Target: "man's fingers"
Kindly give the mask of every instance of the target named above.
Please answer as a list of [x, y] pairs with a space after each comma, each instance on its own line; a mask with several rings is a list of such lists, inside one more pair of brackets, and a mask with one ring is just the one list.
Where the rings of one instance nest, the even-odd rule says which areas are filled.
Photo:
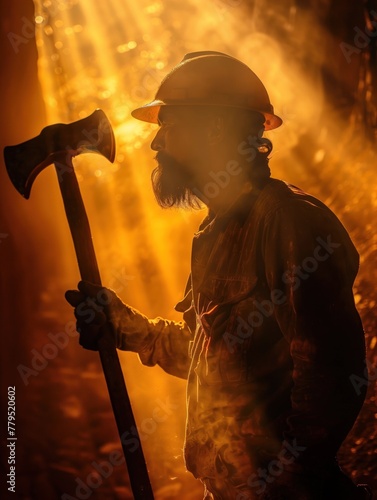
[[87, 281], [80, 281], [78, 284], [78, 288], [85, 296], [89, 296], [90, 297], [95, 298], [102, 293], [103, 287], [99, 285], [94, 284]]
[[90, 324], [100, 326], [104, 324], [107, 319], [104, 310], [106, 306], [110, 304], [112, 298], [111, 291], [101, 286], [85, 281], [79, 281], [78, 286], [79, 290], [68, 290], [65, 294], [66, 300], [75, 308], [74, 313], [79, 325], [86, 325]]
[[80, 310], [76, 308], [74, 314], [77, 320], [78, 325], [83, 325], [86, 327], [89, 325], [101, 326], [105, 323], [107, 319], [105, 314], [99, 310], [95, 311], [94, 309], [90, 308], [80, 309]]
[[76, 307], [86, 299], [84, 298], [86, 298], [84, 294], [77, 290], [67, 290], [65, 294], [65, 298], [70, 305], [74, 307]]
[[78, 290], [68, 290], [65, 294], [65, 298], [74, 308], [74, 314], [77, 320], [76, 327], [80, 335], [80, 344], [87, 349], [94, 350], [98, 350], [98, 339], [101, 334], [101, 326], [105, 324], [108, 319], [106, 314], [107, 308], [116, 295], [110, 290], [98, 285], [85, 281], [78, 282]]
[[79, 344], [85, 348], [90, 350], [97, 351], [98, 349], [98, 340], [100, 336], [100, 326], [90, 325], [92, 326], [86, 326], [83, 330], [78, 326], [78, 331], [80, 334], [79, 340]]

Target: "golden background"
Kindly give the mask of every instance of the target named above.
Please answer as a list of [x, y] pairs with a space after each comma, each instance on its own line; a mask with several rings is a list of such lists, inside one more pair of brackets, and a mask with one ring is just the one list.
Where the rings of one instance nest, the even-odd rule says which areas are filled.
[[[139, 1], [41, 0], [1, 3], [1, 147], [34, 138], [46, 124], [75, 121], [88, 115], [98, 107], [104, 110], [112, 123], [117, 143], [117, 155], [114, 164], [93, 155], [83, 155], [74, 161], [90, 222], [103, 282], [118, 292], [122, 299], [147, 315], [181, 319], [172, 307], [181, 298], [189, 270], [192, 235], [205, 212], [163, 211], [155, 203], [149, 176], [155, 164], [150, 146], [156, 126], [136, 121], [129, 115], [132, 109], [150, 100], [164, 75], [189, 51], [219, 50], [240, 58], [256, 72], [268, 89], [275, 111], [285, 120], [282, 128], [267, 134], [275, 145], [270, 164], [273, 176], [294, 183], [327, 203], [346, 225], [361, 255], [361, 268], [355, 287], [356, 301], [364, 323], [371, 377], [367, 401], [355, 426], [341, 450], [339, 461], [355, 480], [376, 485], [376, 400], [377, 356], [375, 268], [377, 249], [376, 214], [376, 35], [357, 39], [355, 27], [373, 34], [374, 2], [345, 4], [339, 1], [314, 1], [304, 6], [298, 1], [237, 0]], [[77, 286], [78, 270], [54, 170], [51, 166], [37, 177], [27, 202], [12, 187], [3, 164], [0, 170], [1, 333], [1, 376], [2, 424], [6, 430], [6, 386], [17, 386], [17, 494], [8, 498], [56, 500], [66, 493], [76, 499], [77, 477], [84, 482], [94, 473], [93, 462], [109, 461], [110, 453], [120, 447], [97, 354], [82, 350], [75, 337], [36, 370], [35, 353], [47, 353], [51, 337], [67, 330], [72, 323], [72, 311], [64, 299], [65, 290]], [[184, 469], [182, 454], [185, 414], [185, 382], [166, 375], [160, 368], [144, 368], [133, 353], [119, 353], [139, 428], [156, 498], [201, 499], [202, 487]], [[131, 499], [125, 467], [120, 465], [105, 479], [97, 475], [98, 486], [91, 488], [90, 499]], [[170, 400], [171, 406], [164, 422], [153, 421], [154, 410]], [[3, 471], [8, 471], [6, 449], [2, 446]], [[21, 366], [34, 370], [27, 377]]]

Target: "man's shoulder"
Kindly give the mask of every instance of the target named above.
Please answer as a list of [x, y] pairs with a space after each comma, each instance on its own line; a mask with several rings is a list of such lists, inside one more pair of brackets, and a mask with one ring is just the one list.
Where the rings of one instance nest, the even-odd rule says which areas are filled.
[[257, 204], [256, 205], [256, 210], [262, 215], [268, 216], [275, 213], [279, 210], [287, 210], [293, 214], [300, 210], [304, 210], [325, 212], [335, 217], [335, 216], [329, 207], [324, 203], [312, 195], [304, 191], [300, 188], [294, 185], [282, 180], [271, 178], [259, 195]]
[[267, 228], [270, 224], [277, 225], [282, 225], [285, 229], [289, 228], [300, 228], [301, 232], [305, 231], [310, 232], [330, 231], [339, 234], [348, 241], [349, 237], [348, 232], [339, 218], [326, 204], [310, 194], [297, 187], [282, 180], [271, 178], [270, 181], [261, 192], [256, 204], [254, 213], [252, 216], [258, 227]]
[[298, 201], [310, 201], [317, 205], [325, 207], [326, 205], [318, 199], [296, 186], [283, 180], [272, 178], [271, 177], [269, 181], [261, 192], [261, 196], [267, 201], [274, 203], [288, 203]]
[[262, 191], [260, 197], [256, 215], [260, 225], [266, 227], [270, 224], [283, 226], [285, 230], [291, 229], [295, 231], [299, 228], [299, 234], [317, 232], [318, 234], [329, 233], [336, 235], [352, 247], [354, 246], [344, 225], [335, 213], [323, 202], [299, 188], [286, 182], [272, 178]]

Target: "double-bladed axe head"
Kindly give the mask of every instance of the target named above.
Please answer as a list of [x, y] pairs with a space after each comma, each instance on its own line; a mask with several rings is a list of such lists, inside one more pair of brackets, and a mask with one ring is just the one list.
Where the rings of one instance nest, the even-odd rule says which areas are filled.
[[33, 182], [37, 175], [46, 167], [56, 161], [64, 161], [64, 157], [71, 158], [82, 153], [99, 153], [113, 163], [115, 156], [115, 141], [113, 131], [110, 123], [103, 110], [97, 109], [88, 117], [69, 124], [56, 124], [45, 127], [37, 137], [15, 146], [8, 146], [4, 148], [4, 160], [11, 181], [21, 195], [28, 199]]

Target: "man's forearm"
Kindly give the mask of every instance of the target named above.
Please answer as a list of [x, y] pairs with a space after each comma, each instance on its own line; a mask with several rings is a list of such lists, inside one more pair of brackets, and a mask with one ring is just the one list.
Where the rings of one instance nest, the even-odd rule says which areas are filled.
[[184, 321], [179, 322], [158, 318], [151, 320], [140, 314], [136, 314], [132, 323], [132, 330], [129, 326], [129, 319], [124, 327], [121, 321], [116, 330], [117, 340], [117, 347], [122, 350], [127, 350], [137, 352], [142, 363], [147, 366], [154, 366], [158, 364], [168, 373], [181, 378], [187, 378], [190, 364], [190, 359], [188, 355], [189, 342], [192, 338], [191, 331]]

